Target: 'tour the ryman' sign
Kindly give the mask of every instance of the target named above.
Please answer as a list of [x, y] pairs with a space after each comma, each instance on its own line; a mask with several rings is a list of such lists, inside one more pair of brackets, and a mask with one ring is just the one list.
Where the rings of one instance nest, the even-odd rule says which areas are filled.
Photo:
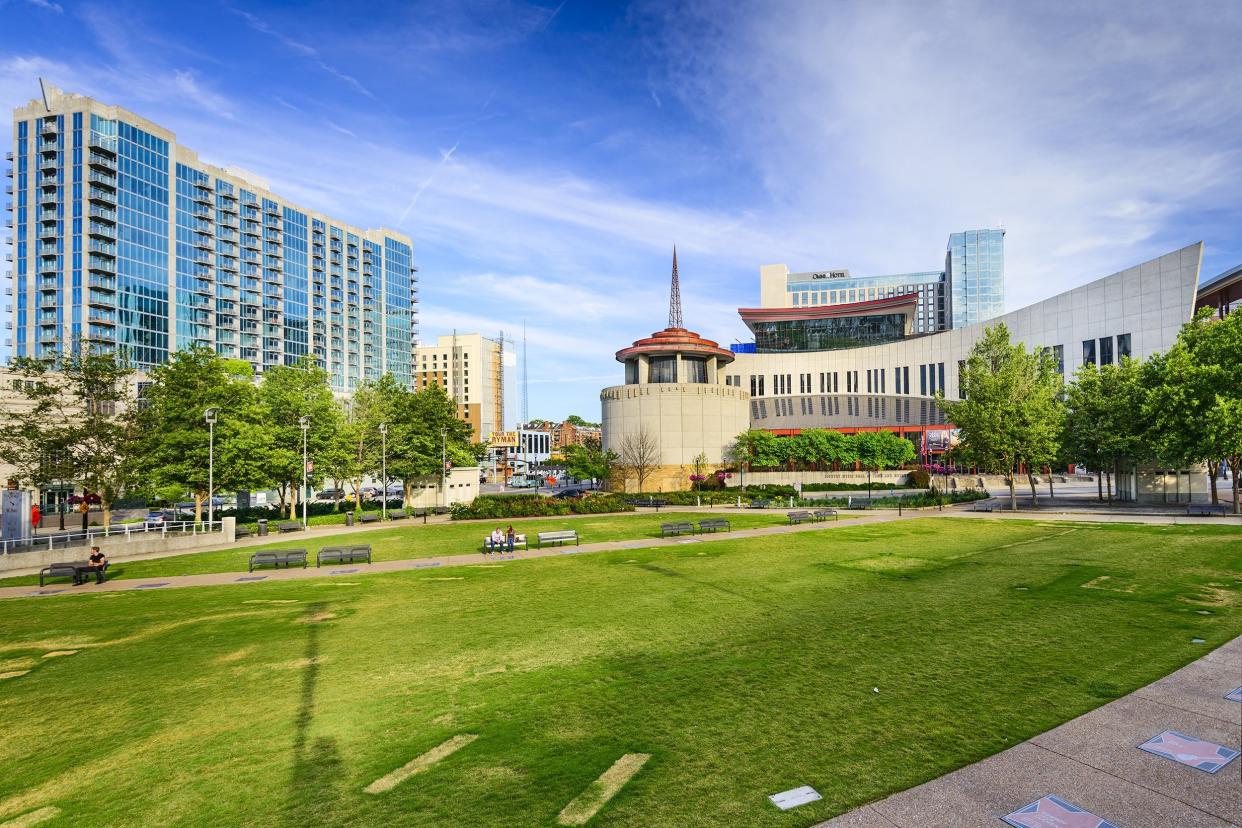
[[496, 448], [504, 447], [515, 448], [519, 445], [518, 438], [518, 433], [515, 431], [508, 431], [504, 432], [493, 432], [490, 437], [488, 442], [491, 447]]

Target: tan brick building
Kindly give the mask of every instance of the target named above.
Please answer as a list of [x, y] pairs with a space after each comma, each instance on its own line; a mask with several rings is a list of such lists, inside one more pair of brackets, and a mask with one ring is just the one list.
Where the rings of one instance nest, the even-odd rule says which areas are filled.
[[419, 345], [414, 350], [413, 377], [415, 390], [421, 390], [432, 384], [440, 385], [457, 405], [460, 418], [471, 425], [474, 442], [486, 442], [492, 433], [503, 429], [504, 411], [503, 357], [501, 343], [479, 334], [454, 334], [439, 337], [434, 345]]

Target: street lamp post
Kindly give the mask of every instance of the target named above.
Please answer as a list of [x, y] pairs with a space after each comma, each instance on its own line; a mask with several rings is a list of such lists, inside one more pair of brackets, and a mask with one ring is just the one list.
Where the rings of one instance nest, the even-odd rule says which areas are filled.
[[307, 437], [310, 421], [310, 417], [305, 415], [299, 418], [299, 423], [302, 433], [303, 475], [301, 497], [302, 495], [302, 521], [305, 528], [308, 524], [307, 509], [308, 462], [307, 451]]
[[382, 423], [378, 425], [381, 436], [382, 448], [382, 470], [381, 474], [382, 482], [382, 495], [381, 499], [382, 519], [386, 521], [386, 506], [388, 497], [387, 492], [386, 451], [386, 437], [388, 429], [387, 423]]
[[213, 514], [214, 484], [214, 428], [218, 418], [218, 408], [208, 408], [205, 412], [205, 420], [209, 430], [209, 474], [208, 497], [208, 525], [212, 524]]
[[442, 440], [442, 489], [444, 504], [445, 508], [448, 506], [447, 483], [447, 476], [448, 466], [446, 454], [446, 442], [447, 428], [443, 426], [441, 430]]

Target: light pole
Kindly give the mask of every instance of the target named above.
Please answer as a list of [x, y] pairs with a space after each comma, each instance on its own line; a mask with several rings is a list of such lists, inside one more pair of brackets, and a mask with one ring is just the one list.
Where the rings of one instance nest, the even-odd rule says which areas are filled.
[[218, 408], [208, 408], [205, 412], [205, 420], [209, 430], [209, 474], [208, 497], [208, 525], [212, 524], [213, 514], [214, 482], [214, 428], [218, 418]]
[[448, 465], [446, 455], [446, 442], [447, 428], [443, 426], [441, 430], [442, 440], [442, 489], [444, 502], [443, 506], [448, 507], [447, 482], [447, 477]]
[[381, 435], [382, 447], [382, 496], [381, 501], [382, 519], [386, 521], [386, 506], [388, 497], [387, 492], [386, 455], [386, 437], [388, 429], [387, 423], [381, 423], [378, 428]]
[[305, 528], [308, 524], [307, 511], [307, 491], [308, 469], [307, 446], [307, 438], [310, 421], [310, 417], [305, 415], [299, 418], [299, 423], [302, 433], [303, 475], [301, 497], [302, 495], [302, 521]]

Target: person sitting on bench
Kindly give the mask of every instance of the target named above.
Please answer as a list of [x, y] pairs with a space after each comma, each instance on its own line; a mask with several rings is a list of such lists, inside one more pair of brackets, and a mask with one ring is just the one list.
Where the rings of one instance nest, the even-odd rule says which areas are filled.
[[504, 532], [497, 526], [491, 533], [487, 550], [488, 553], [499, 553], [503, 551], [504, 541]]
[[94, 571], [97, 584], [102, 584], [104, 579], [104, 571], [107, 564], [107, 559], [105, 555], [98, 546], [93, 546], [88, 560], [90, 564], [89, 571]]

